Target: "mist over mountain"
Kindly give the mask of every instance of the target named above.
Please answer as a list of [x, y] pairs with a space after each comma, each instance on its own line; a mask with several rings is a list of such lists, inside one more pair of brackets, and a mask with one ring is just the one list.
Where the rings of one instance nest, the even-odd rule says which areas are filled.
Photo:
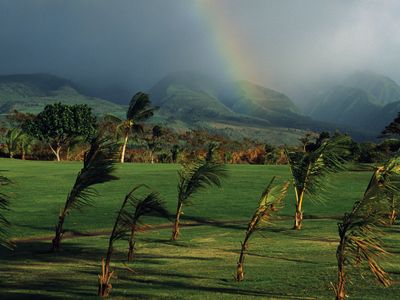
[[374, 132], [378, 135], [382, 131], [385, 126], [391, 122], [397, 114], [400, 103], [400, 86], [393, 80], [386, 76], [369, 71], [358, 71], [342, 81], [340, 85], [333, 86], [317, 93], [309, 103], [307, 110], [312, 118], [344, 125], [349, 128]]
[[[181, 130], [200, 128], [235, 138], [244, 137], [271, 139], [277, 144], [285, 142], [292, 143], [308, 131], [333, 131], [337, 129], [350, 134], [357, 140], [374, 139], [400, 108], [400, 100], [386, 105], [376, 105], [377, 100], [372, 94], [359, 88], [342, 85], [333, 87], [317, 96], [309, 117], [302, 114], [292, 100], [284, 93], [246, 81], [224, 81], [203, 73], [193, 72], [174, 72], [159, 80], [147, 91], [153, 104], [160, 107], [151, 122]], [[95, 113], [100, 116], [109, 113], [121, 116], [125, 114], [126, 107], [92, 95], [80, 83], [48, 74], [23, 74], [19, 75], [0, 76], [0, 113], [7, 113], [15, 109], [26, 112], [38, 113], [47, 104], [58, 102], [69, 104], [83, 103], [92, 107]], [[390, 90], [396, 90], [396, 86], [389, 85]]]
[[[149, 90], [157, 81], [173, 72], [190, 71], [205, 73], [231, 81], [248, 81], [283, 93], [289, 96], [297, 106], [303, 108], [303, 101], [307, 101], [309, 97], [302, 97], [303, 91], [326, 85], [339, 84], [337, 79], [345, 77], [356, 70], [370, 69], [400, 82], [400, 61], [397, 56], [400, 51], [399, 18], [400, 2], [395, 0], [379, 1], [330, 1], [308, 0], [306, 6], [301, 0], [284, 0], [280, 1], [264, 0], [245, 1], [235, 0], [204, 1], [156, 0], [117, 0], [113, 1], [99, 0], [71, 1], [60, 0], [22, 1], [4, 0], [0, 2], [0, 37], [2, 44], [0, 56], [1, 74], [49, 73], [78, 82], [92, 95], [109, 99], [126, 105], [136, 90]], [[386, 101], [384, 96], [377, 101]]]

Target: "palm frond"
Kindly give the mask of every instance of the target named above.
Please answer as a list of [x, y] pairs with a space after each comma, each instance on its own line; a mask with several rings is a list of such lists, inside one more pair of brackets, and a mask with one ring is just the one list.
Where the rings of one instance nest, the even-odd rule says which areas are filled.
[[166, 217], [169, 218], [169, 213], [164, 204], [158, 192], [151, 192], [141, 199], [137, 198], [133, 204], [133, 206], [135, 209], [133, 221], [134, 220], [136, 224], [142, 216], [147, 215]]
[[205, 161], [196, 161], [183, 166], [182, 170], [178, 172], [179, 177], [178, 190], [178, 200], [182, 203], [189, 204], [188, 199], [195, 193], [209, 186], [214, 185], [221, 188], [221, 178], [226, 177], [227, 173], [226, 167], [222, 164], [217, 163], [212, 161], [209, 162]]
[[122, 205], [118, 213], [115, 225], [115, 229], [110, 237], [113, 241], [126, 238], [128, 231], [130, 231], [132, 225], [139, 224], [141, 217], [146, 216], [154, 216], [169, 217], [169, 213], [165, 207], [163, 201], [158, 193], [153, 191], [149, 193], [144, 196], [135, 196], [135, 192], [142, 188], [150, 189], [145, 185], [138, 185], [133, 188], [125, 197]]
[[[9, 197], [5, 194], [1, 192], [0, 193], [0, 246], [11, 249], [13, 244], [9, 241], [8, 236], [8, 229], [10, 225], [9, 221], [6, 218], [3, 212], [8, 211], [9, 209], [10, 202]], [[7, 177], [3, 176], [0, 175], [0, 187], [3, 186], [10, 184], [11, 182]]]
[[113, 175], [115, 160], [118, 153], [118, 145], [114, 141], [98, 136], [92, 140], [90, 149], [85, 153], [84, 160], [84, 166], [78, 174], [75, 183], [68, 196], [65, 206], [66, 211], [72, 208], [80, 208], [87, 205], [90, 205], [92, 197], [97, 195], [96, 190], [92, 188], [93, 185], [102, 183], [117, 179], [117, 177]]
[[282, 186], [277, 185], [273, 185], [275, 178], [274, 176], [262, 194], [257, 208], [252, 217], [251, 221], [249, 222], [247, 230], [250, 231], [260, 230], [266, 222], [270, 220], [272, 214], [278, 210], [282, 208], [281, 202], [285, 197], [289, 187], [289, 182], [285, 182]]
[[136, 122], [144, 121], [145, 120], [152, 116], [153, 116], [154, 112], [157, 108], [155, 107], [151, 107], [151, 102], [149, 98], [148, 94], [141, 92], [137, 92], [132, 98], [129, 104], [128, 110], [126, 115], [128, 120], [133, 120]]
[[142, 124], [134, 124], [131, 126], [131, 130], [132, 134], [139, 134], [144, 132], [144, 129]]
[[127, 234], [128, 229], [126, 224], [129, 219], [131, 215], [131, 214], [130, 210], [126, 208], [127, 204], [130, 202], [134, 201], [134, 197], [133, 196], [136, 191], [143, 187], [148, 187], [144, 185], [137, 185], [126, 195], [123, 201], [120, 209], [118, 212], [116, 220], [114, 224], [113, 230], [110, 236], [110, 244], [112, 247], [112, 243], [116, 240], [118, 240], [124, 238]]
[[400, 185], [397, 177], [400, 169], [400, 161], [398, 157], [394, 157], [381, 167], [376, 168], [372, 176], [369, 184], [362, 198], [354, 204], [352, 211], [344, 216], [342, 220], [338, 225], [339, 235], [344, 248], [345, 258], [345, 263], [350, 265], [357, 266], [362, 262], [366, 262], [370, 270], [375, 276], [379, 282], [386, 286], [390, 285], [391, 279], [378, 262], [379, 259], [387, 254], [382, 245], [381, 238], [383, 235], [382, 227], [388, 225], [387, 213], [388, 213], [390, 204], [388, 200], [388, 195], [394, 196], [398, 196], [400, 192]]
[[287, 192], [289, 186], [289, 182], [284, 183], [282, 186], [277, 185], [273, 185], [275, 178], [274, 176], [263, 192], [259, 201], [258, 206], [248, 224], [244, 239], [241, 243], [241, 250], [239, 258], [237, 265], [236, 278], [237, 281], [241, 281], [244, 280], [244, 266], [245, 256], [248, 250], [249, 241], [253, 233], [263, 228], [270, 220], [272, 215], [282, 207], [281, 203]]
[[116, 124], [116, 125], [122, 123], [123, 121], [122, 119], [114, 115], [110, 114], [107, 114], [103, 116], [102, 121], [105, 122], [109, 123]]
[[326, 177], [330, 174], [345, 170], [344, 163], [346, 162], [345, 157], [347, 156], [349, 149], [349, 142], [350, 138], [346, 136], [340, 136], [335, 138], [325, 140], [316, 150], [309, 152], [289, 152], [286, 148], [285, 150], [291, 170], [295, 187], [300, 190], [304, 190], [308, 194], [321, 198], [319, 191], [326, 189], [327, 182]]

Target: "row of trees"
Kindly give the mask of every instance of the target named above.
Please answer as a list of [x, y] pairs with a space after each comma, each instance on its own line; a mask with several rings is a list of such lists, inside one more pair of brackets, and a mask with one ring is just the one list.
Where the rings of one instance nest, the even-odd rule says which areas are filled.
[[[119, 158], [120, 162], [128, 161], [151, 162], [181, 162], [194, 157], [204, 157], [207, 150], [206, 146], [211, 142], [216, 146], [216, 158], [226, 163], [277, 164], [286, 164], [285, 146], [278, 147], [248, 139], [237, 141], [224, 137], [211, 134], [205, 131], [196, 130], [179, 133], [165, 127], [144, 125], [146, 121], [153, 115], [157, 107], [152, 106], [148, 95], [140, 91], [131, 98], [125, 118], [121, 119], [112, 115], [107, 115], [97, 120], [88, 105], [64, 105], [60, 103], [47, 105], [42, 112], [37, 115], [23, 113], [15, 111], [8, 116], [8, 124], [3, 125], [0, 129], [2, 144], [0, 151], [12, 158], [17, 156], [23, 159], [27, 157], [34, 159], [50, 159], [52, 155], [59, 161], [63, 159], [83, 159], [83, 155], [96, 131], [104, 132], [121, 142]], [[377, 144], [371, 142], [357, 143], [348, 138], [349, 158], [354, 161], [371, 163], [383, 161], [389, 157], [400, 148], [400, 142], [396, 139], [389, 138], [399, 136], [400, 116], [385, 128], [382, 137], [388, 138]], [[292, 149], [305, 151], [306, 146], [315, 137], [321, 140], [330, 136], [326, 131], [318, 135], [311, 133], [307, 134], [299, 140], [301, 145]], [[333, 136], [341, 135], [336, 132]]]

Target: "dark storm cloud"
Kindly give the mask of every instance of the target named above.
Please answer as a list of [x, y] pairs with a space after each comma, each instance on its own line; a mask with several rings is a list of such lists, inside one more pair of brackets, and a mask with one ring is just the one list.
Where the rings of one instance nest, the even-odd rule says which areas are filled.
[[[149, 88], [154, 82], [170, 72], [181, 70], [195, 70], [221, 75], [225, 75], [225, 66], [214, 41], [215, 35], [209, 28], [193, 0], [115, 0], [111, 1], [97, 0], [0, 0], [0, 74], [46, 72], [64, 76], [102, 90], [112, 86], [131, 91]], [[249, 44], [248, 62], [266, 86], [275, 87], [293, 94], [296, 89], [318, 80], [347, 73], [357, 69], [370, 69], [380, 72], [400, 81], [400, 34], [400, 1], [348, 1], [296, 0], [278, 1], [256, 0], [249, 1], [229, 0], [218, 0], [218, 6], [228, 13], [233, 32], [237, 27], [243, 35], [238, 40]], [[210, 10], [216, 9], [214, 1], [199, 0], [207, 3]]]

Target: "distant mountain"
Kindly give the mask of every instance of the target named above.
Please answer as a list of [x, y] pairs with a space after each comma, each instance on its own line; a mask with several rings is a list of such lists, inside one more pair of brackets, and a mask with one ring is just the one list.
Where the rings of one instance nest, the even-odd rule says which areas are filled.
[[6, 113], [15, 109], [25, 112], [37, 113], [43, 110], [44, 106], [51, 103], [60, 102], [67, 104], [86, 104], [90, 106], [96, 114], [113, 113], [119, 115], [123, 114], [126, 110], [122, 106], [103, 99], [92, 97], [85, 95], [80, 91], [79, 87], [69, 80], [48, 74], [25, 74], [21, 75], [6, 75], [0, 76], [0, 113]]
[[360, 71], [355, 73], [350, 76], [345, 80], [344, 84], [350, 87], [358, 88], [365, 91], [369, 93], [374, 97], [369, 100], [375, 104], [383, 106], [387, 104], [395, 102], [400, 101], [400, 86], [394, 81], [388, 77], [369, 71]]
[[260, 86], [247, 81], [240, 81], [233, 84], [228, 88], [225, 88], [224, 95], [223, 94], [222, 102], [234, 111], [254, 116], [265, 117], [265, 114], [282, 112], [280, 113], [298, 113], [298, 109], [288, 96], [284, 94], [271, 89]]
[[377, 136], [383, 129], [397, 114], [400, 103], [400, 86], [390, 78], [370, 72], [357, 72], [343, 81], [342, 85], [338, 85], [330, 88], [318, 94], [311, 102], [309, 107], [310, 115], [313, 119], [345, 125], [349, 128], [355, 130], [369, 131]]
[[289, 97], [284, 94], [268, 88], [245, 81], [240, 81], [232, 84], [224, 89], [221, 96], [221, 102], [231, 109], [232, 111], [250, 116], [256, 118], [262, 119], [267, 121], [275, 126], [306, 129], [318, 127], [323, 125], [301, 114], [296, 106]]
[[282, 93], [245, 81], [231, 83], [221, 82], [215, 79], [202, 74], [186, 72], [169, 74], [156, 84], [149, 92], [152, 100], [155, 104], [160, 106], [160, 113], [178, 119], [184, 120], [188, 122], [194, 122], [207, 120], [236, 122], [248, 124], [268, 126], [298, 128], [307, 129], [315, 127], [317, 123], [299, 113], [297, 108], [291, 100], [287, 96]]
[[374, 104], [374, 97], [366, 91], [356, 88], [344, 86], [336, 86], [318, 96], [318, 98], [311, 112], [311, 116], [316, 119], [342, 124], [359, 128], [363, 127], [372, 113], [380, 108]]
[[[301, 114], [291, 99], [284, 94], [268, 88], [245, 81], [235, 82], [224, 82], [203, 74], [184, 72], [170, 74], [158, 82], [148, 91], [153, 104], [161, 107], [150, 122], [174, 128], [177, 130], [202, 129], [234, 138], [247, 137], [264, 141], [273, 144], [297, 144], [299, 138], [309, 131], [335, 130], [336, 128], [348, 132], [348, 126], [339, 126], [324, 122], [328, 120], [335, 123], [339, 120], [328, 114], [323, 114], [325, 110], [331, 110], [330, 104], [338, 98], [345, 100], [337, 110], [339, 114], [356, 96], [361, 103], [355, 103], [353, 107], [368, 107], [372, 101], [369, 94], [363, 91], [356, 92], [333, 92], [315, 111], [316, 116], [322, 116], [319, 122]], [[123, 117], [126, 111], [126, 107], [100, 98], [87, 95], [86, 90], [69, 80], [48, 74], [31, 74], [27, 75], [16, 75], [0, 76], [0, 115], [15, 109], [25, 112], [37, 113], [43, 110], [45, 105], [56, 102], [61, 102], [67, 104], [86, 104], [93, 108], [94, 112], [99, 115], [110, 113]], [[369, 138], [368, 131], [366, 136], [361, 132], [352, 132], [353, 136], [359, 139]], [[351, 117], [346, 118], [342, 115], [341, 124], [350, 124]], [[398, 109], [394, 102], [386, 110], [391, 112]], [[364, 119], [368, 119], [368, 114], [376, 111], [369, 107]], [[351, 90], [349, 87], [342, 90]], [[343, 96], [349, 94], [348, 98]]]
[[221, 120], [240, 118], [237, 114], [220, 102], [218, 95], [218, 84], [206, 76], [200, 74], [183, 72], [181, 73], [174, 73], [170, 74], [161, 80], [149, 90], [150, 97], [153, 104], [160, 106], [160, 113], [174, 118], [192, 122], [207, 120]]

